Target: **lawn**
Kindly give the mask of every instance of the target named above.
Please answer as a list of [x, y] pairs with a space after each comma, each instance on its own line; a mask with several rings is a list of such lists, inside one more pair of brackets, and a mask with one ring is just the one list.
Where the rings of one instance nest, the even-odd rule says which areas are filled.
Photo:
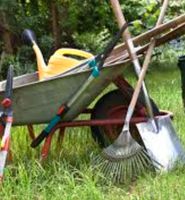
[[[145, 200], [185, 200], [185, 178], [184, 174], [185, 170], [181, 165], [168, 173], [155, 174], [146, 174], [132, 183], [128, 184], [115, 185], [110, 182], [106, 181], [102, 174], [93, 172], [90, 162], [92, 155], [98, 152], [97, 147], [91, 137], [91, 133], [89, 128], [72, 128], [67, 130], [65, 139], [61, 148], [57, 150], [53, 147], [48, 160], [43, 163], [39, 162], [39, 149], [35, 150], [30, 148], [30, 140], [25, 127], [13, 128], [12, 135], [12, 146], [13, 162], [8, 165], [5, 171], [5, 177], [0, 194], [0, 199], [5, 200], [11, 199], [14, 200], [45, 200], [49, 199], [56, 200], [118, 200], [122, 199]], [[162, 63], [154, 62], [149, 70], [146, 80], [151, 96], [161, 109], [169, 110], [174, 113], [174, 126], [184, 146], [185, 144], [185, 116], [181, 96], [180, 74], [178, 70], [175, 62], [170, 64], [161, 60]], [[133, 73], [129, 70], [124, 72], [126, 77], [134, 83]], [[43, 128], [41, 127], [36, 127], [36, 133]]]

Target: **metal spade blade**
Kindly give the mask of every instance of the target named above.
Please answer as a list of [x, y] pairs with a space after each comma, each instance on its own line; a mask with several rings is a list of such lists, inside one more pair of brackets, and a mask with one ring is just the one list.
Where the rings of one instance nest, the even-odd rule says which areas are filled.
[[172, 169], [178, 161], [184, 164], [185, 160], [185, 152], [176, 133], [171, 121], [170, 116], [167, 114], [163, 116], [160, 116], [156, 118], [159, 130], [159, 132], [157, 133], [153, 131], [153, 127], [151, 122], [145, 122], [136, 124], [137, 127], [145, 146], [151, 158], [159, 164], [157, 167], [162, 170], [166, 171]]

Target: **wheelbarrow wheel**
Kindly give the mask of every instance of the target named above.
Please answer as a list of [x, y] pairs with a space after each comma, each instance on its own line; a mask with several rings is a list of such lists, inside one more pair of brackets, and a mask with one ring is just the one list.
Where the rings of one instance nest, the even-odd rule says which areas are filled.
[[[125, 118], [130, 100], [130, 99], [119, 90], [114, 90], [106, 94], [98, 100], [94, 107], [91, 115], [91, 119], [106, 119]], [[93, 139], [97, 142], [100, 147], [100, 148], [104, 148], [111, 144], [118, 136], [120, 133], [123, 125], [107, 125], [105, 126], [93, 126], [91, 127], [92, 135]], [[142, 139], [141, 138], [135, 125], [131, 124], [130, 127], [130, 131], [134, 139], [142, 145], [143, 145]], [[146, 116], [146, 112], [144, 112], [136, 107], [133, 117], [141, 117]], [[153, 108], [154, 114], [155, 115], [159, 113], [159, 111], [156, 105], [152, 99], [151, 98], [151, 103]], [[142, 106], [139, 107], [142, 108], [146, 111], [144, 107], [145, 104], [144, 99], [141, 95], [139, 98], [140, 105], [142, 102]]]

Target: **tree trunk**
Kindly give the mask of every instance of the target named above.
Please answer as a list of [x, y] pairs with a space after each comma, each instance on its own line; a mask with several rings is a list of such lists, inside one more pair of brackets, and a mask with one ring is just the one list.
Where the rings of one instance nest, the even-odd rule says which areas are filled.
[[10, 29], [9, 30], [9, 25], [6, 18], [6, 14], [2, 12], [0, 15], [0, 20], [2, 24], [1, 23], [0, 28], [2, 32], [2, 38], [4, 45], [4, 49], [5, 53], [9, 54], [13, 54], [13, 49], [12, 42], [11, 38], [12, 40], [12, 35]]
[[54, 39], [54, 49], [58, 49], [59, 48], [61, 43], [60, 40], [60, 30], [58, 20], [58, 13], [57, 6], [55, 1], [51, 1], [51, 12], [52, 18], [51, 16], [52, 20], [51, 18], [52, 22], [52, 31]]

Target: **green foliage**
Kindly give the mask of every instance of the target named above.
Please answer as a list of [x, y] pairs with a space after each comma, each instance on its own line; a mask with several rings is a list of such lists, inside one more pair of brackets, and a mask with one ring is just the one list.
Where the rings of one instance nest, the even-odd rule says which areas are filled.
[[168, 16], [171, 18], [175, 17], [173, 16], [178, 16], [180, 14], [184, 14], [185, 6], [185, 0], [172, 0], [169, 5]]
[[[23, 74], [29, 73], [35, 71], [36, 69], [35, 64], [32, 64], [34, 63], [28, 61], [26, 62], [24, 61], [28, 58], [24, 58], [24, 54], [21, 53], [21, 51], [24, 51], [24, 53], [26, 53], [25, 50], [28, 48], [26, 47], [25, 49], [24, 47], [20, 50], [20, 54], [14, 55], [6, 55], [6, 56], [3, 63], [1, 67], [0, 80], [6, 79], [7, 73], [7, 72], [9, 65], [13, 65], [14, 69], [14, 75], [17, 76]], [[20, 56], [22, 55], [23, 57]], [[30, 49], [29, 50], [30, 52]]]
[[41, 49], [45, 59], [48, 60], [52, 53], [53, 53], [52, 51], [53, 43], [54, 41], [52, 36], [48, 34], [45, 34], [44, 36], [43, 34], [41, 38], [38, 38], [38, 43]]
[[102, 52], [103, 49], [107, 43], [107, 42], [110, 38], [110, 34], [108, 30], [108, 29], [105, 28], [105, 29], [97, 34], [96, 34], [93, 32], [88, 32], [81, 34], [76, 33], [74, 36], [76, 43], [79, 47], [86, 50], [87, 51], [93, 52], [95, 54]]
[[156, 0], [152, 0], [148, 1], [144, 0], [139, 1], [135, 0], [129, 0], [125, 5], [124, 1], [122, 5], [122, 9], [124, 12], [126, 17], [129, 22], [132, 22], [133, 26], [131, 29], [132, 33], [135, 35], [139, 34], [147, 29], [148, 29], [152, 28], [155, 24], [157, 20], [159, 13], [159, 5], [157, 1]]
[[[82, 49], [96, 53], [100, 52], [107, 42], [110, 37], [118, 30], [118, 26], [111, 8], [109, 1], [89, 0], [56, 0], [52, 1], [56, 4], [59, 19], [58, 28], [60, 32], [61, 47], [73, 47]], [[31, 48], [26, 49], [22, 47], [21, 36], [22, 31], [26, 28], [34, 30], [36, 34], [45, 59], [47, 60], [54, 50], [54, 37], [52, 33], [51, 27], [53, 20], [51, 9], [51, 1], [47, 0], [0, 0], [0, 17], [4, 12], [11, 34], [13, 47], [16, 66], [18, 67], [17, 71], [19, 72], [23, 66], [22, 73], [26, 73], [24, 67], [26, 64], [35, 63], [36, 60]], [[132, 22], [132, 26], [129, 27], [133, 35], [137, 35], [153, 27], [157, 20], [160, 11], [161, 1], [153, 0], [120, 0], [121, 7], [128, 22]], [[185, 0], [170, 0], [169, 6], [165, 20], [183, 13], [185, 9]], [[3, 49], [3, 41], [0, 41], [0, 54]], [[7, 64], [7, 60], [4, 65], [5, 67]], [[3, 23], [1, 27], [5, 27]], [[32, 71], [36, 68], [32, 67]], [[2, 33], [0, 31], [0, 38]]]

